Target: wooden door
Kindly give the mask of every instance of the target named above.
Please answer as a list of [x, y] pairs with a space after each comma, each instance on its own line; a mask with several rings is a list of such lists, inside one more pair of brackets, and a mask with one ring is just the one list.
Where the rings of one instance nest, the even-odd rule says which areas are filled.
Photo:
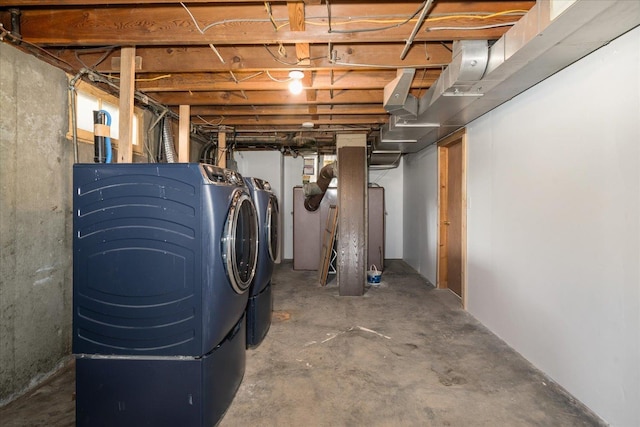
[[463, 305], [465, 304], [465, 277], [466, 255], [466, 202], [465, 144], [463, 131], [454, 134], [442, 141], [439, 145], [440, 198], [439, 209], [439, 240], [438, 287], [449, 289], [462, 299]]

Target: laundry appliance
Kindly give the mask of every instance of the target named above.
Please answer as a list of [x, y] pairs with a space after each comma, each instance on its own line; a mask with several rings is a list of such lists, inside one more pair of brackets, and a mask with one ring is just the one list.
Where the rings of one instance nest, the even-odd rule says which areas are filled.
[[245, 311], [257, 263], [258, 221], [257, 212], [241, 174], [211, 165], [187, 163], [162, 164], [78, 164], [74, 166], [73, 352], [76, 358], [76, 413], [78, 426], [212, 426], [223, 416], [241, 383], [245, 368], [246, 338]]
[[258, 259], [254, 278], [249, 291], [249, 301], [247, 307], [247, 348], [258, 346], [264, 339], [271, 325], [273, 302], [271, 280], [275, 262], [279, 253], [279, 235], [278, 231], [279, 215], [278, 200], [267, 181], [252, 177], [244, 177], [245, 181], [249, 189], [258, 213], [259, 233]]

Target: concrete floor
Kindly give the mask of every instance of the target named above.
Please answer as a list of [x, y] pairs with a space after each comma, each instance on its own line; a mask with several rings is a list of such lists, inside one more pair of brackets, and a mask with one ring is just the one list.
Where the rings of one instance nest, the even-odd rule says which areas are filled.
[[[223, 427], [244, 425], [271, 426], [599, 426], [601, 421], [460, 308], [458, 300], [448, 291], [436, 290], [404, 262], [391, 260], [386, 266], [380, 285], [368, 289], [364, 297], [339, 297], [335, 278], [324, 288], [317, 287], [317, 272], [293, 271], [290, 262], [278, 266], [274, 275], [275, 308], [274, 322], [266, 339], [259, 348], [248, 352], [245, 377], [233, 403], [219, 425]], [[38, 389], [0, 409], [0, 424], [5, 427], [26, 426], [74, 426], [74, 373], [71, 364]]]

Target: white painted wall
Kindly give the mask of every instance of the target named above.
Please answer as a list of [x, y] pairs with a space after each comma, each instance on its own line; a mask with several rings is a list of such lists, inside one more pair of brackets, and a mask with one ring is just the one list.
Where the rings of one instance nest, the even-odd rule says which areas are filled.
[[[472, 123], [468, 127], [468, 308], [471, 313], [514, 348], [613, 426], [640, 426], [640, 167], [640, 27], [632, 31]], [[405, 211], [413, 216], [416, 202], [406, 198]], [[408, 185], [405, 180], [406, 197], [419, 189], [420, 183]], [[416, 180], [414, 164], [407, 163], [408, 180]], [[412, 242], [404, 248], [409, 256], [421, 249]], [[408, 227], [410, 236], [423, 230]]]
[[403, 156], [404, 172], [403, 244], [404, 260], [432, 283], [436, 284], [437, 240], [437, 214], [438, 192], [437, 150], [436, 146], [431, 146], [417, 153]]
[[234, 159], [237, 163], [239, 172], [246, 177], [254, 177], [263, 179], [267, 181], [272, 185], [274, 193], [280, 199], [282, 195], [280, 192], [281, 176], [281, 160], [282, 156], [279, 151], [236, 151], [234, 154]]
[[302, 175], [304, 163], [304, 159], [300, 156], [294, 158], [290, 156], [284, 156], [284, 180], [285, 202], [285, 208], [283, 209], [284, 217], [285, 238], [284, 259], [293, 259], [293, 187], [302, 185]]
[[369, 183], [378, 185], [384, 187], [385, 205], [385, 248], [384, 259], [403, 259], [403, 188], [404, 184], [403, 179], [403, 160], [397, 168], [384, 170], [373, 170], [369, 171]]
[[269, 181], [278, 199], [281, 213], [281, 227], [281, 259], [293, 259], [293, 187], [302, 184], [303, 157], [282, 156], [278, 151], [249, 152], [241, 151], [233, 154], [238, 166], [238, 170], [242, 175], [260, 178]]

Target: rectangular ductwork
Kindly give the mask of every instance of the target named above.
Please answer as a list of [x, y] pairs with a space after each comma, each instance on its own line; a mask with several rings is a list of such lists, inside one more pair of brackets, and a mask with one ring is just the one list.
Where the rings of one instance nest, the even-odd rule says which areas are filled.
[[392, 112], [388, 124], [383, 127], [376, 149], [385, 150], [399, 150], [405, 153], [416, 152], [439, 140], [609, 42], [640, 24], [640, 2], [624, 0], [576, 0], [572, 2], [553, 0], [540, 0], [517, 23], [498, 40], [489, 47], [488, 41], [463, 41], [455, 43], [452, 61], [432, 87], [418, 101], [418, 112], [415, 118], [404, 113], [405, 108], [401, 108], [402, 114]]
[[385, 151], [373, 150], [369, 156], [368, 163], [369, 169], [374, 170], [387, 169], [391, 169], [396, 168], [399, 166], [402, 154], [399, 150], [389, 151]]
[[399, 116], [416, 118], [418, 107], [418, 102], [417, 98], [409, 93], [415, 73], [415, 68], [408, 68], [404, 69], [398, 69], [397, 77], [384, 87], [384, 99], [383, 106], [388, 113]]

